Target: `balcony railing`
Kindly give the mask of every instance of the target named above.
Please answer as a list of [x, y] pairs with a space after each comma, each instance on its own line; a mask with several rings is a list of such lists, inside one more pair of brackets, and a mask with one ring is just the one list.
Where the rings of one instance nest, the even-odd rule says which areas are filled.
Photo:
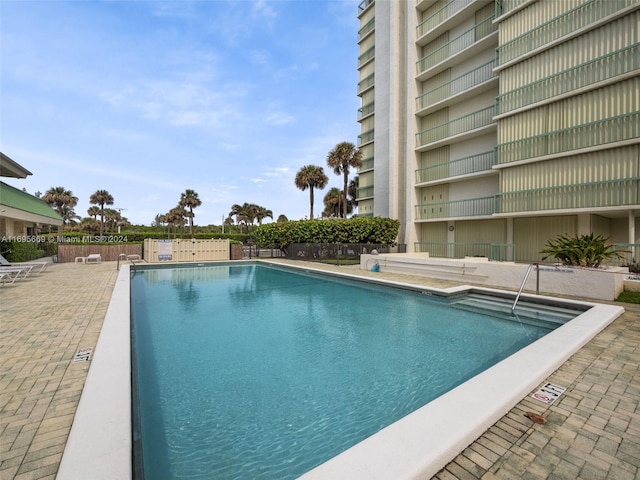
[[640, 69], [640, 42], [585, 63], [560, 72], [514, 90], [505, 93], [497, 97], [497, 113], [502, 114], [518, 108], [538, 102], [593, 84]]
[[375, 54], [375, 46], [371, 47], [358, 57], [358, 67], [360, 67], [366, 63], [373, 58], [374, 58]]
[[445, 20], [451, 17], [475, 0], [451, 0], [432, 15], [426, 19], [416, 27], [416, 37], [418, 39], [433, 29]]
[[495, 60], [493, 60], [464, 74], [448, 82], [428, 91], [416, 98], [416, 109], [418, 111], [440, 101], [472, 88], [494, 77], [493, 69], [495, 65]]
[[504, 213], [589, 208], [640, 205], [640, 177], [631, 177], [631, 178], [547, 187], [509, 192], [503, 192], [496, 195], [495, 211], [499, 213]]
[[512, 261], [514, 257], [514, 244], [490, 243], [435, 242], [414, 242], [414, 248], [416, 253], [423, 252], [428, 252], [430, 257], [451, 258], [480, 257], [486, 257], [492, 261]]
[[362, 93], [365, 90], [370, 87], [374, 85], [374, 82], [375, 78], [374, 74], [370, 74], [358, 83], [358, 94]]
[[530, 0], [496, 0], [496, 18], [504, 14], [505, 14], [519, 6], [529, 1]]
[[375, 109], [375, 102], [371, 102], [367, 104], [358, 109], [358, 120], [359, 120], [373, 113]]
[[374, 167], [374, 158], [373, 156], [362, 160], [362, 163], [359, 169], [360, 172], [373, 169]]
[[469, 30], [446, 44], [420, 59], [416, 65], [418, 75], [419, 75], [437, 64], [458, 53], [495, 31], [497, 27], [492, 22], [494, 17], [492, 16], [479, 23]]
[[362, 38], [372, 31], [374, 30], [375, 26], [375, 17], [374, 17], [365, 24], [358, 32], [358, 40], [362, 40]]
[[360, 199], [370, 197], [372, 197], [374, 193], [374, 186], [372, 185], [370, 186], [366, 186], [357, 188], [356, 191], [356, 199]]
[[371, 142], [374, 138], [374, 129], [372, 129], [365, 132], [358, 136], [358, 146]]
[[539, 135], [497, 145], [498, 164], [503, 164], [515, 161], [539, 157], [616, 142], [628, 140], [640, 137], [640, 112], [633, 112], [592, 122]]
[[495, 196], [486, 197], [462, 200], [415, 205], [415, 216], [416, 220], [424, 220], [448, 218], [455, 218], [491, 215], [493, 215], [495, 206]]
[[496, 161], [496, 152], [490, 151], [439, 164], [416, 170], [416, 184], [432, 181], [490, 170]]
[[359, 13], [363, 12], [369, 5], [373, 4], [375, 0], [364, 0], [359, 4], [358, 9]]
[[416, 145], [418, 147], [441, 140], [445, 138], [461, 134], [492, 124], [495, 107], [491, 106], [452, 120], [443, 124], [424, 130], [416, 134]]
[[496, 50], [498, 65], [504, 64], [549, 43], [589, 25], [597, 22], [607, 16], [636, 3], [638, 0], [590, 0], [552, 19], [500, 46]]

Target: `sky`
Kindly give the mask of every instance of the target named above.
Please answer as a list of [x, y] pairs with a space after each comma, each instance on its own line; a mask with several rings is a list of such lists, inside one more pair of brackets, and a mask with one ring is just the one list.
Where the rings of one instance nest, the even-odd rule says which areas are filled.
[[295, 174], [305, 165], [323, 166], [330, 183], [324, 190], [315, 191], [314, 213], [323, 211], [322, 199], [331, 187], [342, 188], [343, 180], [326, 165], [326, 154], [341, 141], [356, 143], [359, 127], [357, 120], [358, 0], [302, 0], [112, 1], [0, 0], [0, 150], [34, 174], [24, 179], [1, 178], [6, 183], [32, 194], [62, 185], [79, 198], [75, 213], [86, 218], [91, 194], [103, 188], [114, 196], [114, 206], [133, 224], [147, 225], [177, 205], [182, 191], [194, 189], [203, 203], [194, 212], [196, 225], [220, 224], [233, 204], [254, 203], [295, 221], [309, 215], [309, 192], [295, 188]]

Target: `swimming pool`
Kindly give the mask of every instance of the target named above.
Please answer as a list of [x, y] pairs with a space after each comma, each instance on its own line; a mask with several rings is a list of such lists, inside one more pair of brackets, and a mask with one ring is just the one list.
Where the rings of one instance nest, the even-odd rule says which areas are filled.
[[[589, 309], [581, 315], [492, 367], [303, 475], [304, 480], [335, 478], [366, 479], [389, 479], [429, 478], [505, 414], [524, 397], [534, 391], [554, 371], [573, 354], [624, 311], [622, 307], [581, 301], [561, 300], [550, 297], [524, 295], [533, 303], [559, 304]], [[57, 476], [58, 480], [132, 478], [131, 380], [130, 343], [130, 267], [123, 264], [115, 286]], [[427, 289], [419, 285], [375, 279], [363, 279], [370, 282], [425, 294], [454, 295], [475, 291], [513, 298], [512, 293], [483, 288], [459, 287], [444, 289]], [[360, 276], [347, 273], [329, 273], [351, 281], [362, 280]], [[299, 271], [315, 270], [303, 266]], [[233, 263], [267, 263], [254, 261]]]
[[538, 308], [534, 315], [523, 306], [521, 316], [495, 315], [500, 298], [465, 294], [451, 298], [386, 287], [262, 265], [203, 266], [194, 268], [146, 269], [133, 276], [131, 289], [135, 361], [134, 411], [139, 419], [138, 468], [147, 480], [176, 478], [201, 479], [215, 478], [294, 479], [410, 413], [538, 339], [583, 312], [585, 308]]

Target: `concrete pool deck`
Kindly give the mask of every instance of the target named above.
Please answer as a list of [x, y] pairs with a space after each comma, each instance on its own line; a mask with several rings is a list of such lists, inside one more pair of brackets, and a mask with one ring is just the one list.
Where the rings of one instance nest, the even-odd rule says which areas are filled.
[[[548, 381], [568, 389], [553, 405], [548, 406], [527, 396], [436, 476], [440, 479], [495, 478], [559, 479], [576, 478], [637, 478], [640, 472], [640, 306], [623, 304], [627, 311], [548, 377]], [[2, 348], [0, 388], [0, 479], [51, 479], [55, 478], [84, 383], [90, 362], [72, 362], [78, 349], [95, 347], [117, 275], [115, 261], [95, 265], [53, 264], [44, 272], [0, 288], [0, 344]], [[460, 283], [394, 274], [372, 273], [349, 267], [324, 267], [356, 275], [369, 276], [439, 288], [455, 286]], [[539, 413], [547, 419], [546, 425], [535, 424], [523, 415], [528, 411]]]

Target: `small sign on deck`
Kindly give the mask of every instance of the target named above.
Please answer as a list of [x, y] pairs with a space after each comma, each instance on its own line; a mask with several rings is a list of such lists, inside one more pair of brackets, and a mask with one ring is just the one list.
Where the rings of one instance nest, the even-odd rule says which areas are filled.
[[553, 403], [561, 394], [565, 392], [566, 388], [550, 383], [545, 383], [539, 390], [532, 394], [532, 397], [539, 401], [549, 405]]
[[76, 353], [74, 357], [73, 362], [74, 363], [89, 361], [89, 359], [93, 349], [89, 347], [90, 348], [85, 348], [79, 349]]

